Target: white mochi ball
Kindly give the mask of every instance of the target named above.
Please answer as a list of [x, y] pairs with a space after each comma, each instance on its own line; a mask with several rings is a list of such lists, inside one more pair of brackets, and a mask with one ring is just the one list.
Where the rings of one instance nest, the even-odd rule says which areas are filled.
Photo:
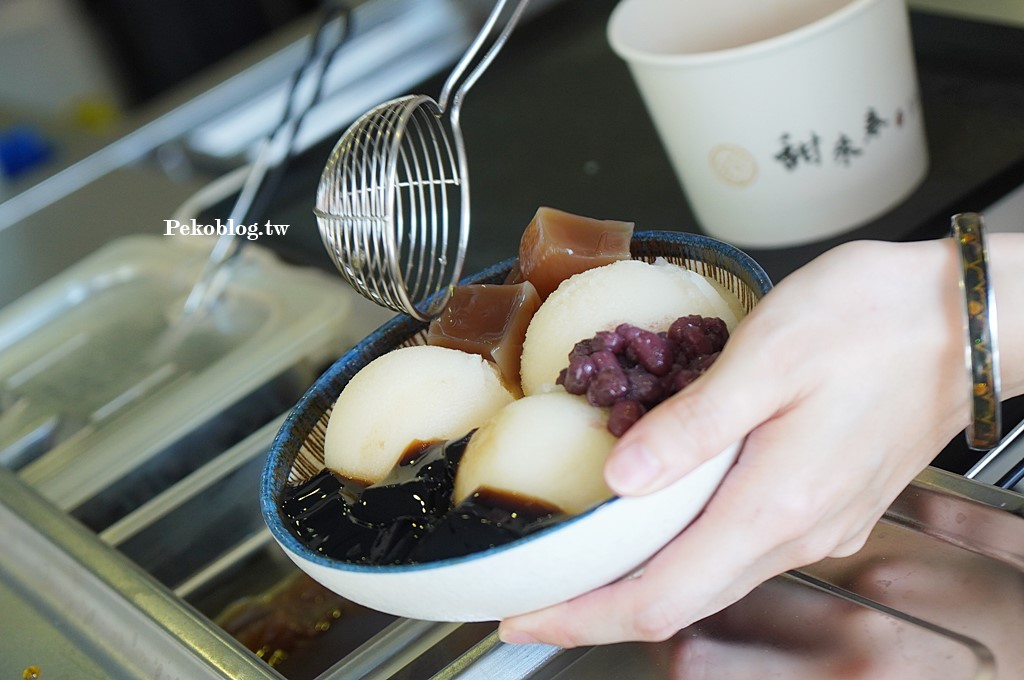
[[578, 514], [611, 497], [613, 493], [604, 482], [603, 466], [616, 440], [606, 429], [607, 411], [590, 406], [584, 399], [559, 390], [523, 398], [503, 408], [475, 432], [462, 457], [456, 474], [454, 499], [457, 504], [480, 489], [488, 489], [546, 503], [571, 514]]
[[401, 459], [410, 445], [419, 442], [444, 441], [463, 437], [515, 398], [504, 386], [496, 369], [479, 355], [437, 346], [414, 346], [394, 350], [373, 360], [352, 378], [334, 405], [325, 434], [325, 466], [345, 477], [367, 483], [376, 483], [385, 477]]
[[531, 321], [524, 342], [521, 364], [522, 390], [527, 395], [551, 390], [560, 371], [568, 365], [568, 354], [578, 341], [592, 337], [597, 331], [612, 330], [622, 322], [653, 331], [664, 331], [679, 317], [693, 314], [722, 318], [731, 332], [738, 322], [739, 301], [727, 301], [720, 286], [715, 286], [702, 275], [661, 260], [653, 264], [632, 260], [624, 260], [576, 274], [565, 280], [542, 304]]

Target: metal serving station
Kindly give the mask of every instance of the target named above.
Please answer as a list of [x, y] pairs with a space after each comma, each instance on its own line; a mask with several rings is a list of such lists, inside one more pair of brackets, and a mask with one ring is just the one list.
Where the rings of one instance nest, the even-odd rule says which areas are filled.
[[[316, 184], [334, 141], [355, 117], [378, 102], [406, 92], [437, 93], [446, 71], [472, 38], [491, 4], [482, 0], [371, 0], [352, 4], [352, 32], [325, 70], [324, 91], [296, 140], [296, 152], [265, 217], [290, 229], [241, 252], [227, 317], [200, 334], [210, 356], [146, 364], [134, 374], [125, 363], [130, 346], [154, 343], [161, 331], [154, 314], [187, 293], [214, 242], [163, 237], [165, 220], [182, 213], [207, 220], [225, 216], [258, 141], [268, 132], [316, 25], [314, 16], [299, 20], [138, 110], [112, 137], [68, 153], [52, 167], [0, 189], [0, 536], [0, 672], [3, 678], [276, 678], [321, 680], [356, 678], [598, 679], [603, 678], [1022, 678], [1024, 658], [1017, 631], [1024, 617], [1024, 486], [1019, 481], [1024, 444], [1006, 443], [975, 478], [964, 477], [978, 459], [957, 438], [895, 501], [860, 552], [777, 577], [724, 611], [662, 642], [564, 650], [541, 645], [510, 646], [497, 641], [495, 623], [452, 624], [394, 618], [333, 597], [307, 580], [273, 542], [260, 514], [256, 488], [266, 454], [290, 407], [319, 373], [388, 316], [345, 288], [323, 250], [312, 211]], [[610, 51], [604, 31], [615, 0], [538, 1], [465, 103], [462, 120], [473, 181], [474, 226], [465, 271], [474, 271], [510, 256], [536, 207], [544, 204], [587, 215], [633, 220], [639, 229], [699, 230], [624, 64]], [[982, 211], [992, 230], [1024, 232], [1024, 20], [981, 7], [966, 16], [956, 3], [911, 2], [911, 21], [932, 163], [924, 184], [890, 213], [839, 238], [802, 247], [749, 251], [776, 281], [840, 241], [865, 238], [901, 241], [944, 236], [952, 212]], [[1012, 400], [1004, 409], [1007, 435], [1024, 416], [1024, 406]], [[86, 406], [74, 411], [59, 401], [67, 393]]]

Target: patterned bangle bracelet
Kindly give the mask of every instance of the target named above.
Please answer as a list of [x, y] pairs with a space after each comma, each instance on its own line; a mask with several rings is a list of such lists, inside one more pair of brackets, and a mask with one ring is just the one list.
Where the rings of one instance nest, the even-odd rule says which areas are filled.
[[965, 362], [971, 385], [971, 421], [966, 431], [967, 444], [971, 449], [983, 451], [993, 448], [998, 442], [1001, 435], [1001, 417], [999, 359], [997, 341], [997, 324], [994, 291], [989, 277], [987, 248], [982, 216], [975, 213], [962, 213], [952, 216], [952, 235], [957, 244], [961, 263], [959, 284], [965, 304], [964, 324], [966, 337]]

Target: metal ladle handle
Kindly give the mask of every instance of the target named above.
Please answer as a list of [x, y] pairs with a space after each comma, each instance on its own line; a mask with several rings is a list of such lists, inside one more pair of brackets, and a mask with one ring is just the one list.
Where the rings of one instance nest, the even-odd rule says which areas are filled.
[[[529, 0], [519, 0], [488, 50], [476, 61], [477, 55], [495, 31], [508, 0], [498, 0], [482, 27], [470, 45], [450, 73], [444, 84], [438, 100], [438, 106], [441, 112], [447, 112], [454, 127], [458, 127], [459, 114], [462, 102], [466, 93], [489, 66], [502, 48], [528, 5]], [[462, 75], [472, 68], [464, 79]]]

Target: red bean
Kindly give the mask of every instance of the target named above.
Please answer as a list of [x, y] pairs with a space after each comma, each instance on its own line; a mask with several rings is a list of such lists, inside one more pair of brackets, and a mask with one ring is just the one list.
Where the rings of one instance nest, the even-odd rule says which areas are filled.
[[664, 389], [659, 379], [655, 376], [641, 367], [635, 367], [626, 371], [630, 389], [628, 397], [633, 400], [649, 405], [655, 405], [663, 399]]
[[629, 383], [621, 369], [616, 370], [604, 369], [598, 371], [587, 387], [587, 397], [592, 406], [611, 406], [617, 401], [625, 397], [629, 391]]
[[615, 436], [620, 437], [633, 425], [638, 421], [645, 411], [643, 406], [639, 402], [627, 399], [616, 402], [611, 408], [607, 426], [608, 430]]
[[657, 376], [665, 375], [671, 368], [673, 361], [670, 343], [651, 331], [642, 330], [629, 341], [629, 350], [637, 363], [651, 373]]
[[578, 356], [571, 359], [562, 382], [565, 388], [570, 394], [579, 395], [585, 394], [590, 381], [597, 372], [597, 368], [589, 357]]
[[590, 355], [590, 359], [598, 370], [603, 370], [622, 369], [617, 356], [606, 350], [599, 350]]
[[620, 335], [614, 332], [606, 331], [598, 331], [595, 335], [592, 341], [593, 346], [595, 350], [606, 350], [615, 354], [621, 353], [626, 348], [626, 340]]
[[668, 330], [657, 333], [625, 323], [616, 327], [614, 332], [598, 331], [594, 337], [577, 342], [569, 356], [569, 366], [561, 371], [557, 380], [570, 394], [585, 395], [591, 405], [610, 408], [608, 430], [619, 437], [644, 413], [694, 381], [714, 362], [728, 338], [728, 329], [722, 319], [690, 315], [673, 321]]

